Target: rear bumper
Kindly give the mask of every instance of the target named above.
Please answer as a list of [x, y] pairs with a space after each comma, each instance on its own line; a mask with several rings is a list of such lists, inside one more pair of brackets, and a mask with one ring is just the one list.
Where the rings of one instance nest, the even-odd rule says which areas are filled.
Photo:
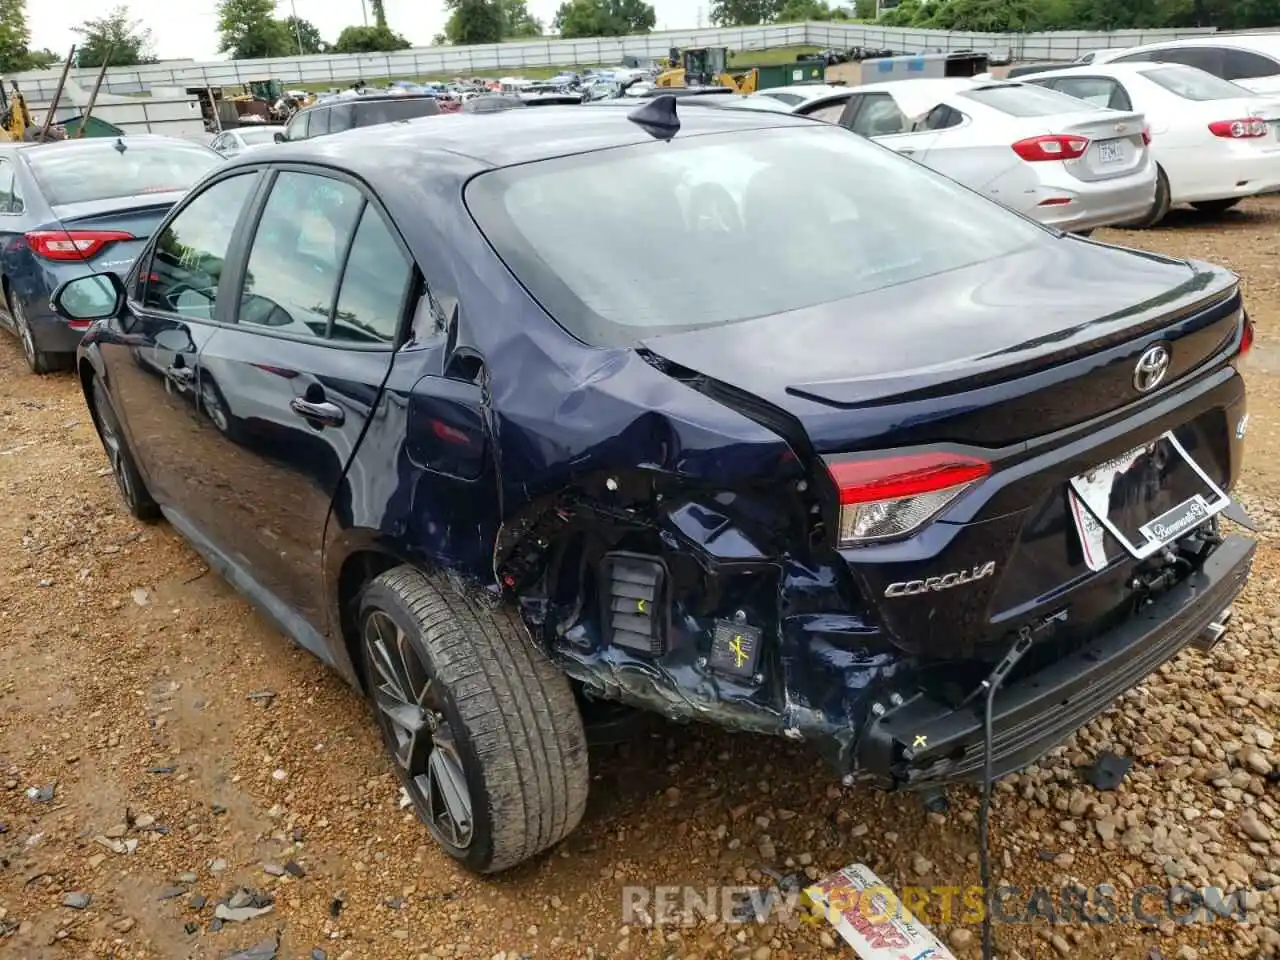
[[1280, 149], [1265, 151], [1253, 147], [1241, 148], [1233, 144], [1232, 149], [1224, 152], [1215, 162], [1196, 166], [1194, 173], [1180, 185], [1171, 182], [1173, 203], [1185, 203], [1243, 197], [1280, 191]]
[[1136, 220], [1148, 213], [1154, 201], [1156, 180], [1152, 177], [1139, 179], [1129, 178], [1113, 186], [1091, 185], [1082, 191], [1056, 187], [1048, 190], [1055, 199], [1070, 198], [1069, 203], [1037, 207], [1028, 212], [1033, 218], [1046, 225], [1068, 232], [1087, 230]]
[[[1082, 650], [998, 692], [993, 711], [993, 774], [998, 777], [1026, 766], [1109, 707], [1117, 697], [1141, 681], [1198, 636], [1231, 604], [1246, 583], [1257, 545], [1247, 538], [1229, 535], [1213, 552], [1201, 568], [1116, 628], [1103, 634]], [[893, 788], [917, 788], [949, 781], [981, 780], [983, 772], [983, 704], [977, 701], [956, 709], [919, 694], [872, 721], [859, 739], [855, 763], [859, 775]]]
[[38, 312], [24, 303], [25, 315], [37, 349], [51, 353], [70, 354], [76, 351], [85, 331], [72, 328], [67, 321], [46, 310]]

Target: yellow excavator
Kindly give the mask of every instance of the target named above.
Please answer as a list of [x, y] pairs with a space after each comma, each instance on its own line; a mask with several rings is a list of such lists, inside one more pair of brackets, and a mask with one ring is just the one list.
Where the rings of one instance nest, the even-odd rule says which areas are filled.
[[3, 81], [0, 79], [0, 135], [4, 135], [14, 141], [23, 142], [27, 128], [34, 124], [24, 96], [20, 91], [16, 81], [10, 81], [12, 92], [6, 95]]
[[739, 93], [746, 94], [754, 92], [758, 87], [759, 72], [755, 67], [734, 75], [727, 70], [728, 47], [705, 47], [684, 49], [672, 48], [668, 62], [670, 67], [658, 75], [655, 81], [656, 87], [681, 88], [699, 86], [717, 86], [730, 88]]

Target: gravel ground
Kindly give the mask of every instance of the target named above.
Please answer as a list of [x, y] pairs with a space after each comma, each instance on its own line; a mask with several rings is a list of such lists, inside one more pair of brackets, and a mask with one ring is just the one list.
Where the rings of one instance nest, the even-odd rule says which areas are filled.
[[[399, 790], [359, 697], [267, 625], [166, 526], [143, 528], [124, 516], [76, 385], [69, 377], [34, 378], [23, 372], [16, 342], [0, 339], [0, 638], [0, 951], [27, 957], [223, 957], [259, 944], [258, 957], [394, 958], [771, 958], [853, 956], [823, 929], [795, 921], [653, 929], [622, 923], [623, 885], [770, 885], [778, 874], [820, 875], [860, 860], [894, 885], [960, 886], [977, 883], [973, 791], [952, 790], [950, 813], [926, 815], [918, 801], [841, 788], [803, 745], [662, 725], [627, 746], [593, 753], [593, 799], [582, 827], [555, 852], [510, 874], [483, 883], [453, 868], [399, 803]], [[1244, 891], [1250, 921], [1007, 925], [996, 934], [1002, 957], [1133, 958], [1256, 957], [1272, 951], [1280, 908], [1280, 798], [1269, 772], [1280, 760], [1273, 743], [1280, 705], [1280, 628], [1277, 473], [1280, 419], [1280, 199], [1250, 202], [1215, 221], [1184, 213], [1153, 232], [1104, 232], [1099, 238], [1225, 263], [1244, 275], [1260, 341], [1248, 365], [1253, 409], [1244, 500], [1266, 526], [1253, 578], [1227, 639], [1209, 656], [1187, 651], [1040, 765], [999, 784], [992, 820], [998, 880], [1028, 890], [1114, 884], [1123, 915], [1137, 887], [1178, 883]], [[1083, 783], [1076, 769], [1106, 747], [1134, 758], [1121, 789], [1102, 793]], [[935, 898], [931, 925], [963, 957], [977, 956], [977, 926], [946, 921]]]

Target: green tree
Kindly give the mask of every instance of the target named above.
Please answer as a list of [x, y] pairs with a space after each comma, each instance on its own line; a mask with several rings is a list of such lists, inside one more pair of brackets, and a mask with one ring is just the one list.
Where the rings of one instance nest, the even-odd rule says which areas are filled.
[[724, 27], [766, 24], [776, 20], [783, 5], [783, 0], [714, 0], [711, 7], [710, 19], [713, 24]]
[[337, 54], [387, 52], [408, 49], [411, 45], [406, 38], [387, 27], [348, 26], [342, 31], [332, 49]]
[[29, 51], [27, 58], [28, 62], [27, 69], [36, 70], [40, 70], [47, 69], [62, 61], [63, 57], [46, 48], [38, 51]]
[[607, 36], [620, 36], [639, 33], [646, 33], [652, 29], [657, 20], [654, 8], [643, 0], [566, 0], [557, 11], [553, 25], [564, 38]]
[[23, 0], [0, 0], [0, 74], [19, 72], [28, 68], [30, 64], [28, 47], [30, 35], [25, 16], [25, 8]]
[[376, 27], [386, 30], [388, 26], [385, 9], [385, 4], [384, 0], [370, 0], [370, 6], [374, 15], [374, 22]]
[[495, 43], [502, 41], [505, 22], [502, 0], [445, 0], [445, 7], [451, 12], [445, 27], [445, 33], [451, 43], [461, 45]]
[[311, 22], [304, 18], [286, 17], [283, 22], [293, 43], [293, 50], [297, 52], [300, 42], [302, 54], [309, 55], [329, 52], [329, 44], [323, 40], [318, 28]]
[[530, 14], [527, 8], [526, 0], [503, 0], [502, 4], [503, 14], [503, 24], [502, 39], [522, 39], [542, 36], [544, 31], [542, 22]]
[[835, 19], [849, 19], [847, 11], [840, 10], [843, 16], [838, 16], [835, 10], [831, 9], [825, 0], [785, 0], [777, 15], [776, 20], [782, 23], [812, 21], [825, 21]]
[[286, 56], [296, 52], [296, 41], [283, 21], [275, 19], [275, 0], [220, 0], [218, 7], [220, 44], [219, 52], [230, 52], [232, 59], [255, 59]]
[[77, 66], [88, 68], [100, 67], [106, 60], [109, 66], [126, 66], [156, 61], [151, 52], [152, 37], [150, 30], [141, 26], [141, 21], [131, 19], [127, 6], [120, 5], [112, 9], [103, 17], [87, 20], [72, 30], [82, 38], [77, 44]]

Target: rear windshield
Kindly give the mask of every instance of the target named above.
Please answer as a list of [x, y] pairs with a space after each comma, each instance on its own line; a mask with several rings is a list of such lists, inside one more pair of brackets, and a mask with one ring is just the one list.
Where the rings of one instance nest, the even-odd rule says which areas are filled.
[[223, 159], [219, 155], [203, 147], [178, 141], [131, 140], [127, 137], [88, 143], [42, 145], [23, 152], [47, 202], [53, 206], [98, 200], [186, 190]]
[[[475, 177], [465, 192], [469, 209], [491, 244], [533, 296], [573, 335], [594, 346], [624, 346], [653, 335], [717, 326], [827, 303], [1002, 257], [1052, 239], [1053, 234], [912, 161], [845, 130], [816, 123], [811, 126], [675, 138], [504, 168]], [[851, 309], [850, 324], [874, 322]]]
[[423, 97], [360, 102], [356, 101], [356, 125], [362, 127], [397, 121], [439, 115], [441, 110], [435, 98]]
[[1080, 101], [1061, 93], [1030, 84], [1019, 84], [983, 87], [962, 91], [959, 95], [1011, 116], [1024, 118], [1046, 116], [1067, 113], [1079, 113], [1083, 109]]
[[1206, 101], [1247, 97], [1252, 96], [1251, 92], [1243, 87], [1196, 68], [1182, 65], [1163, 65], [1142, 71], [1145, 77], [1178, 97], [1196, 101]]

